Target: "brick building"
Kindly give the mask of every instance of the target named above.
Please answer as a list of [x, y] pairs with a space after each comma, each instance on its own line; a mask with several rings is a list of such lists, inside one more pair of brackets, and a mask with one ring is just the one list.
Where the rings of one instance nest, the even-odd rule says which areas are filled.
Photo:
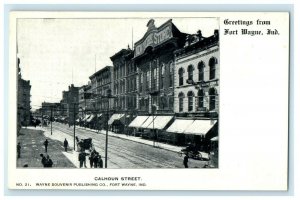
[[111, 66], [106, 66], [93, 74], [89, 77], [91, 81], [91, 92], [93, 95], [92, 101], [91, 114], [86, 116], [85, 121], [89, 124], [91, 128], [95, 128], [99, 129], [103, 127], [103, 122], [104, 118], [103, 113], [108, 111], [106, 110], [112, 110], [114, 103], [113, 104], [113, 99], [108, 99], [104, 97], [109, 93], [114, 90], [113, 77], [113, 67]]
[[218, 136], [218, 124], [219, 102], [219, 79], [220, 75], [219, 54], [219, 34], [217, 29], [212, 36], [206, 38], [202, 36], [201, 31], [194, 35], [190, 35], [186, 38], [186, 42], [183, 48], [175, 51], [175, 78], [174, 82], [175, 86], [174, 95], [174, 110], [176, 114], [176, 118], [174, 122], [167, 132], [173, 133], [174, 139], [175, 142], [181, 144], [193, 143], [202, 150], [208, 150], [211, 138]]
[[21, 126], [26, 126], [30, 125], [31, 110], [30, 101], [31, 94], [30, 96], [31, 87], [30, 82], [31, 81], [22, 79], [20, 67], [20, 59], [18, 58], [17, 57], [18, 76], [18, 80], [17, 101], [17, 115], [18, 131]]

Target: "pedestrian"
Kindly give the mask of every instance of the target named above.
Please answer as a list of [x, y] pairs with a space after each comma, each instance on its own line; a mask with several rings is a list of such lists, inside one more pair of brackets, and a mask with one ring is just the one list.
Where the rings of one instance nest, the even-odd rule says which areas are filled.
[[188, 169], [188, 157], [189, 159], [188, 154], [185, 154], [184, 158], [183, 163], [186, 169], [187, 167]]
[[17, 158], [20, 158], [21, 156], [21, 147], [20, 142], [18, 142], [17, 147]]
[[68, 142], [65, 137], [64, 144], [65, 152], [67, 152], [68, 144]]
[[47, 148], [49, 143], [47, 139], [46, 139], [44, 143], [43, 143], [45, 147], [45, 151], [47, 154]]
[[101, 154], [100, 156], [98, 152], [99, 157], [98, 155], [98, 160], [97, 167], [99, 168], [103, 168], [103, 161], [101, 157]]
[[41, 158], [41, 162], [43, 166], [44, 168], [46, 164], [46, 160], [47, 160], [45, 156], [42, 154], [40, 154], [40, 156], [42, 159]]
[[94, 168], [97, 168], [98, 166], [99, 157], [99, 153], [97, 151], [93, 159], [93, 164]]
[[94, 160], [97, 152], [95, 151], [97, 150], [92, 150], [92, 151], [89, 157], [90, 164], [90, 168], [93, 168]]
[[53, 162], [48, 154], [47, 156], [45, 164], [45, 167], [49, 168], [53, 166]]
[[82, 150], [79, 154], [79, 155], [78, 159], [80, 163], [80, 168], [82, 168], [84, 164], [85, 169], [86, 167], [86, 153]]

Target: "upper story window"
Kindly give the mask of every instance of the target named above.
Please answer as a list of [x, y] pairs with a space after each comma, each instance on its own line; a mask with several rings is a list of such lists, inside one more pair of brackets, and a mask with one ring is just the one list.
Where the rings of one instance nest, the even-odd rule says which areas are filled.
[[199, 90], [198, 93], [198, 108], [203, 108], [204, 106], [204, 91], [203, 90]]
[[178, 70], [179, 78], [179, 86], [183, 85], [184, 79], [183, 81], [184, 70], [185, 69], [181, 68]]
[[188, 97], [188, 111], [193, 111], [193, 107], [194, 97], [194, 93], [191, 91], [189, 91], [187, 95]]
[[210, 58], [209, 63], [209, 68], [210, 66], [209, 72], [210, 72], [209, 74], [210, 80], [213, 79], [215, 79], [216, 75], [216, 69], [217, 59], [215, 57], [211, 57], [213, 58]]
[[181, 91], [181, 94], [180, 92], [178, 96], [179, 102], [179, 112], [182, 112], [183, 110], [183, 103], [184, 99], [184, 95]]
[[198, 65], [199, 74], [198, 77], [199, 75], [198, 80], [200, 81], [204, 81], [204, 68], [205, 66], [203, 61], [201, 61]]
[[193, 65], [189, 65], [188, 68], [188, 78], [189, 80], [193, 80], [193, 73], [194, 69]]
[[169, 87], [173, 87], [174, 72], [174, 64], [172, 61], [169, 66]]
[[211, 88], [209, 91], [209, 108], [210, 110], [214, 110], [216, 107], [216, 99], [217, 93], [215, 88]]
[[160, 74], [161, 79], [160, 84], [160, 89], [163, 89], [164, 88], [165, 74], [165, 65], [163, 64], [161, 65]]

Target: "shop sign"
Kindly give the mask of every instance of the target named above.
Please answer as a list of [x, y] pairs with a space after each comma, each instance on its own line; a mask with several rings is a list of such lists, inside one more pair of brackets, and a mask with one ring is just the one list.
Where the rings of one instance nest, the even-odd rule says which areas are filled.
[[172, 36], [171, 25], [167, 26], [163, 29], [159, 31], [157, 30], [156, 30], [152, 32], [142, 41], [138, 44], [136, 45], [135, 50], [135, 57], [140, 55], [144, 53], [145, 49], [150, 46], [154, 47], [162, 43], [168, 39], [172, 37]]

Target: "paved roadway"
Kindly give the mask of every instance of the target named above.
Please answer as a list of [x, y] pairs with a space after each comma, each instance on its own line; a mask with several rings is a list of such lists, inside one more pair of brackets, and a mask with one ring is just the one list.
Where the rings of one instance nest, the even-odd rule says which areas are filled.
[[[135, 168], [183, 168], [183, 157], [180, 157], [177, 153], [167, 150], [153, 147], [149, 145], [143, 144], [128, 140], [109, 136], [108, 141], [108, 168], [128, 168], [126, 169]], [[97, 151], [99, 151], [104, 161], [105, 138], [105, 134], [98, 134], [94, 132], [88, 130], [80, 129], [76, 127], [76, 135], [79, 139], [92, 138]], [[70, 127], [67, 125], [59, 123], [53, 123], [53, 131], [58, 133], [61, 132], [73, 136], [73, 127]], [[201, 168], [206, 162], [189, 159], [189, 168]], [[73, 141], [69, 141], [71, 147], [73, 145]]]

